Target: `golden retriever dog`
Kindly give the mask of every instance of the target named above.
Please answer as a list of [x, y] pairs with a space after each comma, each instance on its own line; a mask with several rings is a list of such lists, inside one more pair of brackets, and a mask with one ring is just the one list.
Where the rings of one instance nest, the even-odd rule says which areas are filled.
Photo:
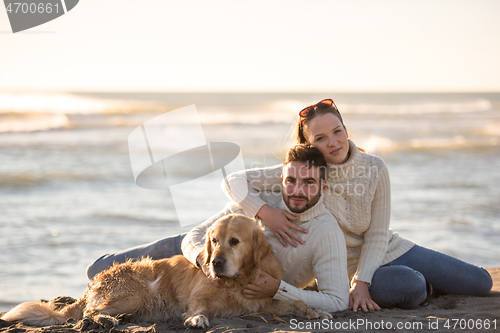
[[126, 316], [130, 321], [141, 322], [167, 321], [173, 318], [182, 318], [187, 327], [203, 328], [209, 326], [209, 319], [217, 316], [222, 317], [235, 316], [257, 312], [280, 316], [297, 316], [309, 319], [318, 319], [331, 318], [330, 314], [313, 309], [301, 301], [276, 301], [271, 298], [247, 299], [242, 295], [242, 288], [253, 279], [257, 279], [261, 271], [265, 271], [279, 280], [282, 275], [281, 265], [273, 255], [272, 250], [263, 233], [254, 220], [242, 215], [234, 214], [218, 220], [207, 233], [204, 254], [205, 265], [209, 265], [211, 277], [218, 280], [225, 287], [221, 289], [213, 285], [203, 272], [180, 255], [160, 260], [143, 259], [139, 261], [117, 264], [95, 276], [82, 297], [75, 302], [56, 311], [51, 303], [34, 302], [21, 304], [6, 313], [1, 319], [8, 321], [21, 321], [29, 325], [42, 326], [64, 323], [69, 317], [78, 320], [87, 317], [107, 328], [118, 325], [117, 316]]

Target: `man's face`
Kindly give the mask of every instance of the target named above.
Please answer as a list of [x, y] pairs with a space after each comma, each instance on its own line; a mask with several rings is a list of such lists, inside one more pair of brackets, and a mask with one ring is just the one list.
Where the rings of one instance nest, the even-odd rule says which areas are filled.
[[292, 212], [297, 213], [301, 213], [315, 205], [326, 187], [326, 179], [320, 184], [320, 168], [313, 166], [309, 166], [305, 163], [295, 161], [289, 163], [283, 167], [282, 186], [283, 184], [283, 198], [285, 203]]

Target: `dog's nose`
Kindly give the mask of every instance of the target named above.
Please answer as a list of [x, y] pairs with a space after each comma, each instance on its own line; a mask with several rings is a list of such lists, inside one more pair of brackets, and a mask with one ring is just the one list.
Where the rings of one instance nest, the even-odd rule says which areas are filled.
[[222, 268], [224, 266], [225, 260], [223, 257], [216, 257], [212, 260], [212, 264], [214, 268]]

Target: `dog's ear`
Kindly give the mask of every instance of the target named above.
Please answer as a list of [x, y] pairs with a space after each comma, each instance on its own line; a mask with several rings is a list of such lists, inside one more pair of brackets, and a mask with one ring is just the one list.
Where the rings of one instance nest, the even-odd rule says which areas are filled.
[[205, 235], [205, 248], [203, 252], [204, 261], [203, 265], [207, 265], [210, 263], [210, 259], [212, 254], [211, 240], [212, 236], [212, 231], [210, 228]]
[[253, 246], [254, 260], [254, 264], [256, 267], [260, 267], [262, 259], [269, 255], [271, 250], [271, 246], [268, 242], [262, 230], [258, 228], [254, 228], [253, 233]]

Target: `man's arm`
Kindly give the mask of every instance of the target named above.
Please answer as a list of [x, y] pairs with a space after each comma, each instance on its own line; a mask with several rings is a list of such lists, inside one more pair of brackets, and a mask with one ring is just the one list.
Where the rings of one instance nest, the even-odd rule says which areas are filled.
[[[328, 312], [332, 312], [347, 309], [349, 300], [349, 289], [347, 269], [347, 261], [345, 240], [342, 232], [335, 221], [330, 222], [335, 225], [334, 229], [322, 235], [314, 241], [312, 252], [313, 254], [312, 260], [313, 270], [320, 292], [304, 290], [281, 280], [280, 286], [274, 297], [277, 300], [302, 300], [311, 307]], [[306, 242], [305, 245], [310, 244], [313, 242]], [[321, 232], [319, 229], [312, 232]]]

